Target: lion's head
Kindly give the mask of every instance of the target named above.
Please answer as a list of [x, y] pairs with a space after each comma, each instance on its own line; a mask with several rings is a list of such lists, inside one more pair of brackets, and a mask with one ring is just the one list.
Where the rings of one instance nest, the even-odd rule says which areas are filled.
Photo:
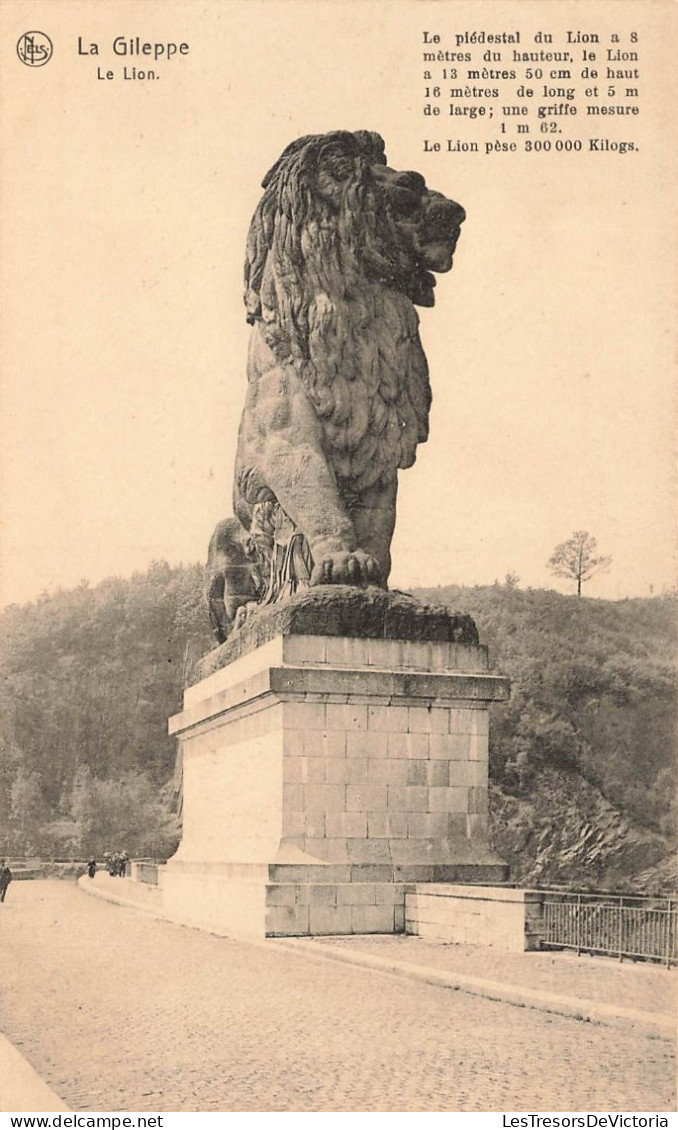
[[449, 271], [464, 215], [462, 206], [427, 188], [423, 177], [415, 172], [398, 172], [387, 166], [383, 140], [377, 133], [337, 131], [302, 138], [289, 145], [264, 179], [264, 192], [250, 226], [245, 265], [245, 299], [248, 321], [258, 324], [278, 363], [294, 362], [321, 418], [337, 474], [361, 488], [414, 462], [416, 445], [427, 437], [430, 396], [427, 365], [418, 335], [418, 321], [413, 305], [434, 305], [435, 272]]
[[302, 267], [315, 267], [317, 255], [327, 250], [328, 227], [342, 245], [344, 273], [356, 273], [405, 293], [415, 305], [433, 306], [435, 280], [431, 272], [448, 272], [465, 215], [463, 207], [427, 187], [424, 178], [417, 172], [392, 170], [387, 164], [382, 138], [377, 133], [337, 131], [328, 134], [306, 136], [290, 144], [261, 183], [265, 192], [254, 215], [248, 240], [245, 270], [245, 301], [250, 322], [261, 316], [265, 304], [276, 298], [271, 273], [283, 265], [293, 268], [290, 283]]

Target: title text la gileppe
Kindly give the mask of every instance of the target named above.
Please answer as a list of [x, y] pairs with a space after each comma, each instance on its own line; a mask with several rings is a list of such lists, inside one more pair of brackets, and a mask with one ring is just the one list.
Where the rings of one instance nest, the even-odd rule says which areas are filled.
[[152, 68], [138, 66], [136, 62], [167, 62], [189, 54], [190, 46], [187, 42], [161, 41], [146, 41], [138, 36], [127, 37], [118, 35], [108, 44], [101, 45], [82, 36], [78, 36], [77, 45], [78, 56], [100, 56], [109, 52], [121, 59], [129, 60], [116, 70], [107, 68], [98, 64], [96, 78], [101, 81], [112, 81], [119, 77], [126, 81], [156, 81], [160, 76], [159, 72]]

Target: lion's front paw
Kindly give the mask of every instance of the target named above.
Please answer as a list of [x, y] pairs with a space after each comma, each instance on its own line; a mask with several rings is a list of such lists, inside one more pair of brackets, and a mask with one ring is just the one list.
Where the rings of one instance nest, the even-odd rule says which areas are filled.
[[380, 584], [380, 570], [377, 562], [372, 556], [359, 549], [351, 552], [345, 551], [338, 551], [324, 556], [315, 564], [311, 577], [311, 585], [336, 584], [344, 584], [360, 586], [365, 586], [371, 584]]

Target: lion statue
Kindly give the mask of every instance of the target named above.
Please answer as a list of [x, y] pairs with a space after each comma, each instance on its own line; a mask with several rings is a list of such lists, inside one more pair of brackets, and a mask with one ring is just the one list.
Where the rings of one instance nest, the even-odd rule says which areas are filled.
[[252, 606], [278, 600], [304, 586], [335, 584], [387, 586], [391, 565], [390, 546], [394, 530], [398, 471], [414, 464], [417, 445], [427, 439], [431, 389], [414, 305], [434, 305], [435, 272], [449, 271], [465, 213], [460, 205], [427, 188], [423, 176], [413, 171], [398, 172], [387, 166], [383, 139], [375, 133], [339, 131], [300, 138], [288, 146], [263, 181], [264, 192], [250, 225], [245, 262], [245, 304], [252, 333], [249, 351], [247, 396], [239, 433], [234, 482], [234, 517], [219, 523], [210, 542], [207, 572], [207, 596], [213, 630], [221, 643]]

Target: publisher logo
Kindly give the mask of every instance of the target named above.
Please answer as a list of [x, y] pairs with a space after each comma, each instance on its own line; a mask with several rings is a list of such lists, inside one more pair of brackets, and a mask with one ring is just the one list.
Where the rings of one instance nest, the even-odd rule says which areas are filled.
[[53, 46], [51, 40], [46, 34], [39, 31], [28, 31], [21, 36], [17, 44], [17, 54], [22, 63], [31, 67], [39, 67], [45, 65], [50, 59], [53, 53]]

